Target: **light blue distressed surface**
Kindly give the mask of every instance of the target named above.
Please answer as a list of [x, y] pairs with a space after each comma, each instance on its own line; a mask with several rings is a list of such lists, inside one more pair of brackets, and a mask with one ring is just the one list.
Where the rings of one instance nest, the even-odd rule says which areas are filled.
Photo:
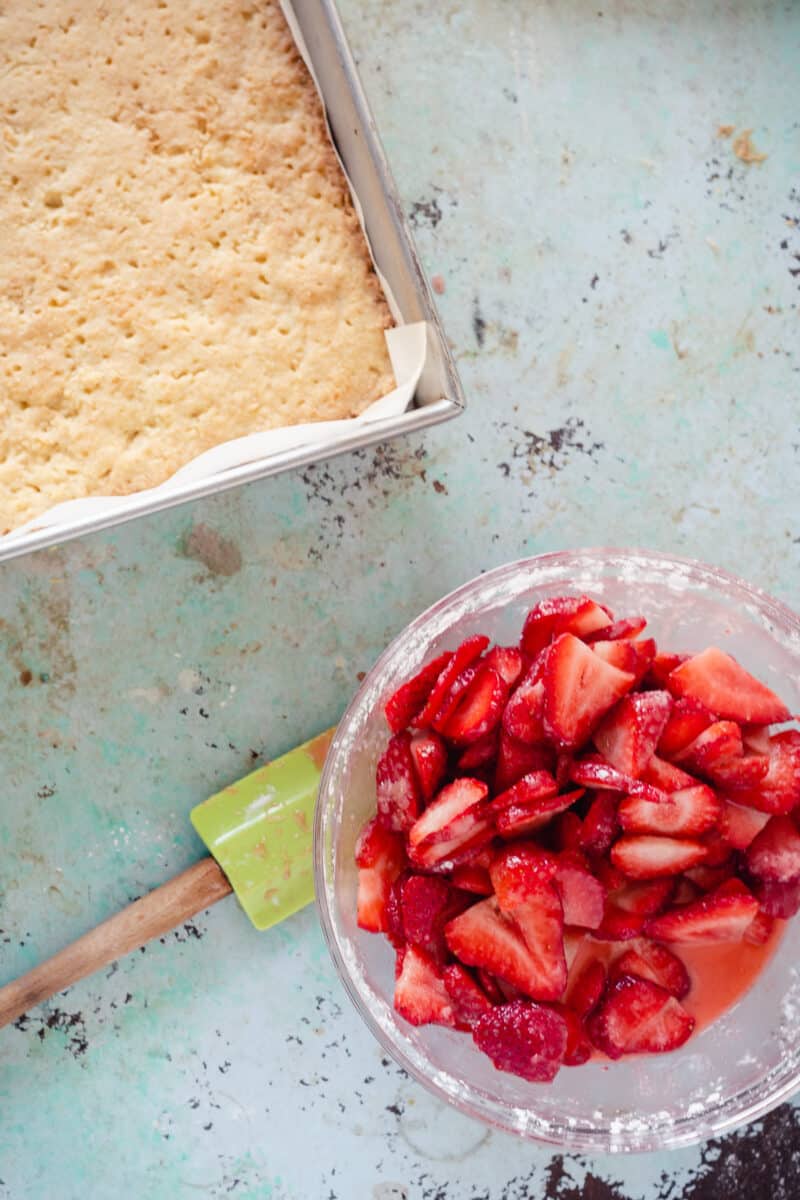
[[[411, 0], [342, 0], [344, 16], [427, 269], [446, 283], [439, 302], [471, 406], [463, 418], [424, 435], [278, 478], [0, 568], [0, 688], [4, 703], [0, 813], [0, 975], [9, 979], [200, 855], [186, 814], [199, 799], [333, 722], [380, 649], [420, 608], [478, 571], [524, 554], [581, 544], [631, 544], [700, 557], [741, 574], [795, 605], [800, 548], [797, 408], [800, 221], [800, 8], [789, 3], [625, 0], [552, 3], [468, 0], [431, 7]], [[0, 1035], [0, 1198], [223, 1197], [281, 1200], [522, 1200], [526, 1197], [671, 1200], [742, 1193], [723, 1173], [737, 1145], [622, 1161], [560, 1161], [444, 1111], [385, 1059], [357, 1019], [332, 972], [313, 911], [259, 936], [229, 898], [196, 923], [88, 981]], [[800, 1191], [797, 1118], [786, 1108], [765, 1133], [737, 1143], [763, 1194], [781, 1200]], [[715, 132], [722, 122], [750, 128], [767, 162], [746, 167]]]

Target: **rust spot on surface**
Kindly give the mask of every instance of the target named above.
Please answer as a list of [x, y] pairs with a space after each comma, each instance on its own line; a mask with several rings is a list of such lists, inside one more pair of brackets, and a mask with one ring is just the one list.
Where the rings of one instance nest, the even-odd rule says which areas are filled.
[[242, 563], [241, 553], [237, 545], [202, 522], [192, 527], [183, 544], [182, 551], [185, 556], [201, 562], [213, 575], [232, 576], [241, 569]]
[[19, 682], [23, 687], [27, 687], [32, 681], [33, 677], [32, 672], [26, 668], [19, 673]]
[[752, 129], [746, 129], [736, 136], [732, 144], [732, 148], [735, 155], [742, 161], [747, 164], [760, 163], [766, 160], [767, 155], [756, 150], [751, 141]]
[[266, 859], [267, 855], [266, 845], [264, 839], [254, 846], [253, 851], [253, 855], [258, 858], [263, 860]]

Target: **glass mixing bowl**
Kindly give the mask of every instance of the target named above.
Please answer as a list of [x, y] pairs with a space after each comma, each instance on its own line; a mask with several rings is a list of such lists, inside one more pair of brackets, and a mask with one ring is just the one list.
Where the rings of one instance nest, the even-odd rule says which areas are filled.
[[382, 1046], [431, 1092], [471, 1116], [511, 1132], [576, 1151], [615, 1152], [671, 1148], [699, 1141], [764, 1114], [800, 1086], [800, 917], [789, 923], [779, 947], [749, 992], [725, 1014], [676, 1052], [562, 1069], [553, 1084], [534, 1084], [495, 1069], [466, 1034], [434, 1026], [412, 1027], [393, 1011], [393, 952], [383, 936], [362, 932], [356, 925], [356, 870], [353, 857], [357, 833], [375, 808], [374, 767], [388, 735], [381, 708], [390, 694], [427, 660], [473, 633], [484, 632], [500, 643], [517, 641], [526, 611], [537, 601], [557, 594], [586, 592], [611, 607], [617, 616], [645, 614], [650, 633], [664, 650], [697, 651], [712, 643], [729, 652], [778, 693], [793, 712], [800, 712], [800, 619], [776, 600], [730, 575], [697, 562], [636, 551], [595, 549], [543, 555], [497, 568], [469, 582], [418, 616], [392, 643], [370, 671], [339, 726], [325, 764], [316, 812], [315, 867], [318, 904], [327, 942], [341, 980], [359, 1012]]

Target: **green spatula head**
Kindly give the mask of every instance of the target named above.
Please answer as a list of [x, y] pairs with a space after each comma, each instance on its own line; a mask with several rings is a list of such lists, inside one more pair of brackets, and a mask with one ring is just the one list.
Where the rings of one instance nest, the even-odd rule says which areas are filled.
[[191, 813], [191, 823], [228, 878], [241, 905], [258, 930], [269, 928], [311, 902], [314, 898], [312, 849], [314, 810], [322, 766], [334, 731], [329, 730], [259, 769], [195, 807]]

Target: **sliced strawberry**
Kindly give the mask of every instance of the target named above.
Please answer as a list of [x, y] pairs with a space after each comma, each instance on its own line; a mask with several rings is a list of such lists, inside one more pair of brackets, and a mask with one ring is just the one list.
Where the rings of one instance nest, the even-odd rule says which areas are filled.
[[556, 816], [551, 823], [549, 831], [551, 843], [557, 851], [569, 850], [581, 850], [580, 838], [583, 823], [577, 813], [570, 809]]
[[557, 754], [556, 761], [555, 777], [559, 790], [565, 788], [570, 781], [575, 761], [574, 757], [572, 753], [562, 751]]
[[477, 741], [493, 730], [500, 722], [508, 693], [508, 687], [499, 674], [490, 667], [483, 665], [444, 724], [442, 731], [449, 740], [458, 744], [469, 744]]
[[741, 891], [729, 891], [724, 884], [722, 889], [718, 889], [689, 904], [650, 919], [645, 926], [646, 935], [658, 941], [704, 943], [739, 942], [757, 913], [759, 906], [758, 900], [743, 886]]
[[424, 951], [415, 946], [408, 946], [403, 953], [401, 968], [395, 985], [394, 1006], [397, 1012], [410, 1023], [417, 1026], [429, 1023], [436, 1023], [455, 1028], [458, 1023], [454, 1007], [446, 989], [442, 975], [433, 960]]
[[616, 619], [613, 623], [583, 637], [586, 642], [592, 644], [600, 640], [611, 641], [623, 639], [634, 639], [643, 631], [647, 623], [646, 618], [642, 616], [634, 616], [636, 617]]
[[542, 888], [553, 880], [558, 868], [557, 860], [550, 854], [532, 843], [520, 842], [503, 848], [494, 857], [489, 869], [491, 883], [501, 908], [508, 911], [538, 895]]
[[519, 836], [533, 832], [548, 824], [555, 816], [571, 808], [584, 793], [582, 788], [520, 804], [509, 804], [495, 815], [496, 831], [504, 838]]
[[598, 959], [594, 959], [589, 962], [576, 974], [574, 978], [570, 978], [565, 995], [565, 1003], [582, 1019], [588, 1016], [596, 1006], [605, 989], [606, 981], [606, 971], [602, 963]]
[[700, 702], [690, 697], [676, 700], [657, 746], [657, 752], [660, 757], [671, 760], [697, 738], [704, 730], [714, 723], [715, 717]]
[[517, 741], [530, 745], [539, 745], [545, 742], [546, 734], [543, 723], [544, 705], [544, 684], [542, 680], [526, 677], [513, 693], [505, 707], [502, 719], [503, 730]]
[[579, 760], [575, 760], [570, 766], [570, 779], [585, 786], [637, 795], [656, 803], [665, 799], [664, 793], [643, 781], [622, 773], [608, 763], [599, 755], [589, 755]]
[[447, 959], [447, 949], [444, 937], [444, 927], [446, 923], [464, 909], [470, 901], [470, 897], [460, 894], [441, 878], [429, 875], [409, 874], [400, 885], [400, 904], [404, 936], [406, 941], [424, 950], [438, 963]]
[[685, 654], [657, 653], [654, 658], [643, 682], [648, 687], [665, 688], [668, 675], [691, 656]]
[[434, 796], [443, 778], [447, 765], [447, 750], [440, 736], [432, 731], [423, 731], [412, 735], [409, 746], [423, 801], [428, 802]]
[[699, 899], [702, 895], [702, 890], [686, 876], [680, 876], [677, 880], [677, 884], [672, 899], [671, 907], [674, 908], [682, 907]]
[[563, 1017], [551, 1008], [521, 1000], [517, 1000], [494, 1008], [478, 1020], [473, 1029], [473, 1038], [476, 1044], [491, 1060], [497, 1069], [515, 1074], [531, 1082], [550, 1082], [556, 1075], [565, 1055], [567, 1044], [567, 1027]]
[[583, 745], [601, 718], [633, 686], [634, 676], [604, 662], [573, 634], [565, 633], [558, 637], [549, 650], [543, 677], [544, 687], [544, 726], [552, 740], [563, 749], [573, 749]]
[[787, 813], [800, 802], [800, 731], [788, 730], [770, 737], [769, 766], [766, 776], [756, 788], [738, 790], [735, 795], [736, 802], [768, 813]]
[[397, 949], [404, 947], [406, 942], [402, 916], [401, 897], [401, 889], [403, 881], [410, 875], [409, 871], [403, 869], [391, 885], [384, 909], [385, 919], [385, 934], [390, 943]]
[[667, 687], [675, 696], [692, 696], [719, 717], [739, 722], [766, 724], [788, 720], [791, 714], [779, 698], [767, 687], [748, 672], [734, 659], [716, 647], [711, 646], [674, 669], [667, 679]]
[[639, 936], [643, 929], [646, 918], [641, 914], [622, 908], [610, 899], [606, 903], [603, 920], [600, 925], [593, 933], [594, 939], [608, 941], [627, 941]]
[[469, 773], [485, 768], [493, 768], [497, 757], [499, 734], [498, 729], [494, 729], [481, 738], [470, 744], [459, 754], [456, 767], [458, 773]]
[[606, 760], [619, 771], [634, 778], [639, 777], [652, 757], [669, 716], [673, 703], [668, 691], [651, 691], [627, 695], [621, 700], [601, 722], [594, 734], [593, 741]]
[[[543, 883], [541, 887], [529, 895], [525, 900], [504, 908], [504, 915], [510, 917], [520, 932], [526, 945], [536, 972], [535, 991], [527, 987], [520, 989], [537, 1000], [556, 1000], [562, 995], [566, 984], [567, 972], [563, 940], [564, 924], [562, 907], [558, 892], [552, 883]], [[520, 987], [514, 979], [509, 981]]]
[[597, 641], [591, 644], [592, 651], [615, 668], [632, 673], [635, 681], [634, 686], [638, 686], [646, 674], [655, 656], [656, 644], [653, 639], [644, 639], [640, 641], [619, 640]]
[[720, 763], [735, 757], [741, 757], [743, 749], [741, 734], [738, 724], [731, 721], [718, 721], [709, 726], [681, 751], [674, 758], [695, 773], [705, 774]]
[[589, 929], [596, 929], [603, 920], [606, 893], [604, 887], [587, 868], [576, 862], [572, 856], [562, 854], [559, 858], [554, 881], [562, 903], [564, 924]]
[[393, 883], [407, 864], [402, 835], [385, 828], [376, 816], [369, 821], [362, 830], [356, 844], [355, 858], [358, 869], [357, 923], [361, 928], [374, 932], [382, 932], [388, 930], [387, 907]]
[[472, 829], [485, 808], [484, 802], [488, 793], [487, 784], [466, 776], [460, 777], [444, 787], [412, 826], [409, 835], [409, 846], [411, 850], [426, 844], [448, 841]]
[[400, 687], [387, 702], [384, 709], [387, 722], [393, 733], [398, 733], [412, 723], [425, 704], [436, 681], [453, 656], [450, 652], [445, 652], [423, 667], [419, 673]]
[[431, 721], [432, 726], [438, 733], [444, 733], [448, 721], [482, 671], [482, 660], [478, 660], [465, 668], [451, 684], [440, 704], [438, 711]]
[[755, 755], [770, 755], [771, 747], [769, 725], [745, 724], [742, 728], [742, 735], [744, 744], [747, 750]]
[[376, 766], [376, 788], [378, 819], [389, 829], [405, 831], [411, 828], [420, 813], [422, 797], [411, 749], [411, 736], [407, 731], [393, 736]]
[[757, 787], [765, 777], [769, 768], [770, 760], [768, 755], [747, 754], [713, 763], [706, 768], [705, 773], [714, 785], [733, 791]]
[[694, 840], [645, 835], [631, 835], [622, 838], [611, 847], [611, 862], [632, 879], [653, 879], [678, 874], [689, 868], [702, 862], [706, 856], [706, 850], [702, 843]]
[[682, 960], [667, 948], [647, 939], [636, 939], [611, 966], [610, 978], [614, 981], [624, 975], [635, 976], [655, 983], [680, 1000], [688, 994], [691, 984], [689, 974]]
[[731, 847], [738, 850], [745, 850], [770, 819], [767, 813], [758, 812], [754, 809], [741, 806], [728, 800], [723, 800], [719, 823], [720, 834]]
[[530, 611], [524, 623], [521, 642], [522, 651], [533, 658], [561, 633], [568, 632], [580, 637], [588, 636], [592, 633], [611, 626], [612, 620], [606, 611], [586, 596], [576, 597], [558, 597], [542, 601]]
[[800, 881], [788, 883], [781, 883], [764, 880], [756, 880], [753, 885], [753, 891], [761, 910], [772, 917], [787, 919], [793, 917], [800, 909]]
[[657, 803], [634, 796], [625, 797], [619, 804], [617, 812], [620, 825], [624, 831], [634, 833], [653, 833], [665, 835], [697, 837], [714, 828], [719, 820], [723, 806], [711, 788], [697, 784], [692, 787], [673, 792]]
[[492, 1004], [501, 1004], [505, 1001], [506, 997], [495, 976], [481, 968], [476, 968], [474, 973], [479, 984], [489, 999]]
[[484, 1015], [492, 1009], [493, 1004], [468, 970], [459, 964], [453, 963], [443, 968], [442, 973], [443, 982], [454, 1009], [456, 1017], [460, 1024], [471, 1027]]
[[710, 892], [715, 890], [734, 876], [734, 864], [730, 858], [726, 863], [711, 866], [704, 864], [690, 869], [685, 872], [684, 878], [698, 888], [700, 892]]
[[660, 1053], [676, 1049], [685, 1043], [694, 1028], [695, 1022], [676, 998], [663, 988], [648, 980], [624, 975], [612, 985], [598, 1008], [587, 1023], [588, 1033], [595, 1046], [614, 1060], [628, 1053]]
[[617, 810], [618, 794], [610, 791], [600, 791], [591, 802], [582, 823], [579, 838], [580, 848], [590, 854], [595, 855], [606, 854], [618, 831]]
[[760, 879], [780, 883], [792, 883], [800, 880], [800, 834], [791, 818], [784, 815], [776, 815], [771, 817], [766, 825], [755, 837], [746, 851], [746, 862], [750, 873]]
[[676, 885], [675, 878], [669, 877], [636, 883], [627, 883], [610, 897], [616, 905], [626, 911], [644, 917], [653, 915], [665, 909], [674, 896]]
[[688, 787], [694, 786], [697, 782], [695, 778], [680, 768], [654, 754], [649, 761], [641, 776], [641, 780], [665, 792], [670, 793]]
[[426, 871], [449, 874], [458, 866], [472, 864], [484, 849], [493, 841], [495, 833], [494, 824], [490, 817], [482, 817], [478, 814], [468, 828], [462, 828], [460, 832], [443, 840], [428, 839], [415, 846], [409, 845], [408, 850], [409, 859], [414, 866]]
[[490, 805], [492, 811], [498, 812], [513, 805], [524, 805], [542, 799], [554, 796], [558, 790], [556, 781], [548, 771], [537, 770], [527, 774], [517, 781], [508, 789], [495, 796]]
[[494, 783], [495, 794], [502, 792], [515, 783], [523, 776], [535, 770], [551, 770], [554, 759], [553, 751], [548, 747], [529, 745], [516, 739], [503, 728], [500, 728]]
[[465, 640], [452, 655], [433, 685], [425, 705], [417, 715], [416, 722], [420, 727], [432, 726], [452, 686], [464, 670], [479, 658], [489, 644], [489, 638], [482, 635], [476, 635]]
[[593, 868], [597, 877], [603, 885], [607, 892], [613, 892], [626, 886], [651, 886], [649, 885], [629, 885], [626, 876], [612, 865], [607, 858], [594, 859]]
[[454, 887], [464, 891], [483, 896], [492, 895], [493, 889], [488, 870], [484, 867], [472, 864], [466, 864], [455, 867], [452, 873], [451, 880]]
[[496, 671], [509, 689], [514, 687], [519, 680], [525, 668], [526, 659], [522, 652], [516, 647], [494, 646], [484, 657], [484, 665]]
[[[559, 990], [555, 992], [561, 972], [557, 969], [559, 954], [563, 965], [563, 950], [560, 939], [555, 944], [541, 947], [536, 955], [533, 954], [516, 921], [502, 912], [495, 897], [489, 897], [467, 909], [448, 924], [445, 930], [446, 940], [451, 951], [463, 964], [480, 968], [511, 983], [522, 992], [535, 998], [558, 998], [563, 990], [563, 980]], [[542, 960], [545, 956], [550, 960], [546, 963], [547, 971], [542, 971]], [[557, 970], [551, 970], [553, 962]]]
[[552, 1004], [552, 1010], [561, 1016], [566, 1024], [567, 1038], [563, 1061], [564, 1066], [578, 1066], [588, 1061], [592, 1054], [592, 1046], [586, 1035], [581, 1019], [575, 1011], [561, 1003]]
[[751, 944], [758, 945], [763, 945], [768, 941], [772, 934], [774, 927], [774, 918], [763, 911], [759, 911], [743, 935], [743, 940]]

